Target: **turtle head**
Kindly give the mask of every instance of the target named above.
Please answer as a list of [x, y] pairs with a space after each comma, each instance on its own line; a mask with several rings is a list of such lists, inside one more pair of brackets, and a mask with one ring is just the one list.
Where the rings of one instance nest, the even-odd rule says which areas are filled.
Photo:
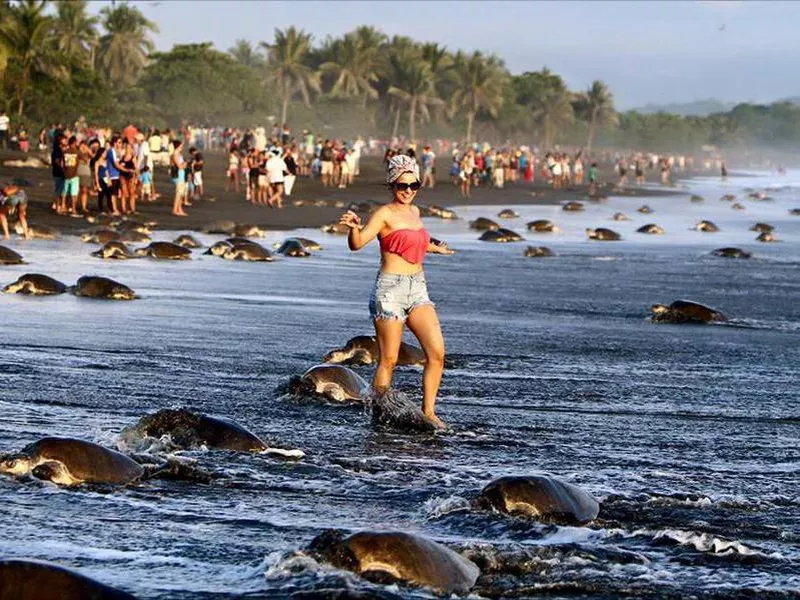
[[148, 246], [143, 248], [139, 248], [134, 250], [134, 253], [136, 256], [143, 257], [148, 255], [149, 250]]
[[90, 233], [83, 233], [80, 238], [82, 242], [91, 242], [94, 238], [94, 234]]
[[651, 306], [651, 309], [652, 313], [657, 315], [662, 314], [668, 311], [669, 307], [665, 305], [661, 304], [655, 304]]
[[12, 475], [23, 475], [29, 472], [31, 468], [31, 462], [29, 457], [23, 454], [13, 453], [0, 457], [0, 472]]
[[36, 466], [31, 470], [31, 474], [38, 479], [58, 483], [71, 478], [68, 475], [68, 473], [63, 463], [54, 461], [47, 461]]
[[134, 291], [126, 286], [120, 285], [115, 285], [111, 291], [110, 297], [117, 300], [132, 300], [136, 298], [136, 295]]
[[588, 236], [588, 237], [593, 239], [597, 237], [597, 234], [595, 230], [590, 228], [586, 228], [586, 232]]
[[348, 359], [352, 354], [345, 351], [341, 349], [337, 349], [329, 352], [323, 357], [323, 362], [330, 363], [341, 363]]

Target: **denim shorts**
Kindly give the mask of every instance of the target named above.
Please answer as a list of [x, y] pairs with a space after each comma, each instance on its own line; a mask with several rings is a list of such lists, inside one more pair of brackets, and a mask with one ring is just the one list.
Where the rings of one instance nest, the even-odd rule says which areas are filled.
[[425, 275], [422, 271], [412, 275], [394, 274], [379, 272], [369, 303], [370, 316], [373, 320], [390, 319], [405, 322], [411, 311], [418, 306], [435, 304], [428, 297]]

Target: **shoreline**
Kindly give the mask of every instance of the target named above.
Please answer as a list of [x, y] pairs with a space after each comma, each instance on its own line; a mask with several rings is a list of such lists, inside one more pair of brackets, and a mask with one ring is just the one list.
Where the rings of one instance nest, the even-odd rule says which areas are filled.
[[[157, 221], [157, 230], [174, 231], [198, 231], [209, 222], [222, 219], [259, 226], [263, 229], [283, 231], [301, 228], [319, 228], [338, 219], [339, 214], [351, 203], [385, 202], [389, 196], [383, 183], [384, 175], [380, 157], [369, 156], [362, 159], [361, 176], [348, 189], [324, 188], [317, 179], [298, 178], [293, 196], [286, 198], [283, 210], [248, 204], [243, 193], [225, 192], [225, 156], [221, 153], [207, 153], [206, 160], [204, 199], [187, 208], [188, 217], [171, 216], [171, 197], [172, 187], [167, 178], [166, 169], [156, 168], [155, 187], [163, 196], [155, 202], [139, 202], [137, 219]], [[563, 190], [553, 190], [546, 182], [538, 181], [530, 183], [518, 182], [499, 189], [482, 186], [473, 189], [471, 198], [462, 198], [458, 189], [441, 176], [435, 188], [421, 190], [418, 199], [419, 205], [436, 205], [446, 207], [488, 206], [500, 208], [522, 205], [557, 205], [570, 200], [588, 201], [588, 185], [576, 186]], [[72, 218], [54, 214], [49, 208], [52, 197], [52, 180], [49, 168], [15, 167], [1, 166], [0, 181], [5, 182], [17, 177], [27, 180], [32, 185], [24, 187], [29, 197], [28, 224], [46, 226], [65, 234], [76, 234], [96, 226], [81, 218]], [[667, 189], [628, 187], [623, 190], [615, 189], [613, 184], [606, 183], [597, 188], [601, 194], [648, 198], [673, 196], [682, 193], [674, 188]], [[20, 158], [20, 153], [0, 153], [1, 160]], [[325, 203], [321, 206], [294, 206], [296, 201]], [[601, 168], [601, 180], [609, 180], [614, 171]], [[94, 197], [89, 196], [89, 210], [95, 207]], [[688, 172], [681, 180], [698, 174]]]

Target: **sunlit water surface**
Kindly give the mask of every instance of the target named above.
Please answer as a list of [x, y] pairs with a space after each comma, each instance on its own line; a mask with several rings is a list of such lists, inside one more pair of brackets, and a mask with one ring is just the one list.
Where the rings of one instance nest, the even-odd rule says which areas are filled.
[[[236, 419], [257, 433], [306, 450], [307, 459], [293, 464], [266, 457], [205, 450], [181, 453], [226, 476], [213, 484], [149, 481], [123, 489], [64, 489], [35, 481], [0, 478], [0, 537], [3, 555], [43, 558], [65, 564], [144, 598], [270, 596], [349, 589], [388, 596], [426, 595], [425, 591], [376, 586], [306, 560], [302, 569], [285, 557], [326, 528], [397, 529], [422, 533], [467, 552], [521, 553], [527, 557], [516, 572], [485, 573], [477, 588], [484, 595], [615, 596], [717, 594], [790, 597], [800, 588], [800, 373], [800, 217], [789, 216], [788, 208], [800, 208], [800, 174], [695, 180], [673, 197], [645, 200], [656, 212], [639, 215], [642, 199], [612, 198], [573, 215], [554, 207], [516, 207], [521, 217], [503, 223], [521, 232], [532, 218], [553, 218], [562, 229], [558, 234], [525, 234], [528, 242], [500, 245], [478, 242], [467, 221], [478, 216], [494, 217], [498, 208], [458, 208], [459, 221], [428, 220], [429, 229], [459, 251], [454, 257], [430, 256], [426, 264], [430, 293], [438, 305], [452, 365], [443, 378], [439, 413], [455, 430], [449, 435], [421, 436], [374, 432], [361, 409], [293, 402], [275, 389], [354, 335], [371, 332], [366, 303], [376, 270], [377, 248], [351, 255], [341, 237], [300, 230], [325, 245], [314, 257], [263, 264], [233, 263], [198, 253], [191, 262], [105, 262], [87, 255], [94, 248], [72, 239], [10, 243], [30, 264], [1, 269], [3, 285], [25, 272], [43, 272], [69, 284], [88, 273], [110, 276], [136, 289], [142, 299], [129, 303], [84, 300], [67, 295], [45, 299], [3, 295], [0, 450], [16, 449], [47, 434], [75, 436], [114, 446], [121, 427], [158, 408], [183, 406]], [[467, 503], [492, 477], [546, 471], [586, 488], [603, 502], [600, 520], [587, 527], [558, 527], [468, 510]], [[732, 319], [725, 326], [661, 326], [647, 321], [649, 305], [685, 297], [713, 306]], [[588, 242], [583, 229], [600, 225], [620, 231], [623, 242]], [[774, 224], [780, 243], [758, 244], [749, 227], [758, 220]], [[732, 244], [754, 252], [750, 261], [710, 257], [710, 250]], [[396, 384], [418, 398], [419, 369], [399, 371]], [[523, 259], [525, 243], [550, 246], [557, 258]], [[741, 189], [772, 187], [772, 201], [749, 200]], [[722, 230], [714, 235], [689, 230], [701, 218], [713, 220]], [[636, 228], [651, 221], [667, 229], [665, 236], [638, 235]], [[718, 197], [735, 192], [746, 208], [736, 212]], [[619, 210], [633, 219], [619, 224], [608, 219]], [[702, 194], [706, 202], [690, 204], [689, 193]], [[284, 234], [270, 233], [265, 243], [281, 240]], [[173, 239], [174, 233], [158, 232], [155, 239]]]

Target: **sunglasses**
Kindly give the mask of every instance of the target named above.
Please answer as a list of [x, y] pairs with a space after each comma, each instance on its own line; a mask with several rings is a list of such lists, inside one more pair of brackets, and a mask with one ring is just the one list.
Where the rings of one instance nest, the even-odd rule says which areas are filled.
[[393, 184], [394, 189], [400, 191], [404, 191], [408, 190], [417, 191], [421, 188], [421, 182], [416, 181], [411, 183], [405, 183], [399, 182]]

